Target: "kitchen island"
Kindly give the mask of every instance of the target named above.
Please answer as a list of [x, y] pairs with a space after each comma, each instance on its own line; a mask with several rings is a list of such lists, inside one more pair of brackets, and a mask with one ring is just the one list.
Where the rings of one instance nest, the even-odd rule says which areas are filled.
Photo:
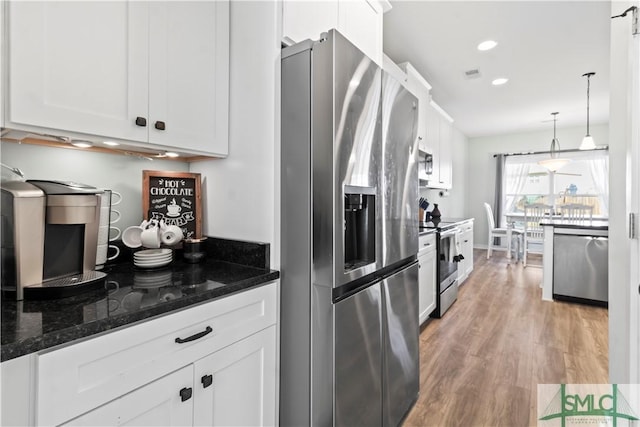
[[114, 425], [122, 423], [152, 425], [171, 421], [172, 425], [272, 425], [276, 423], [277, 326], [278, 322], [279, 272], [268, 268], [269, 245], [208, 238], [207, 259], [200, 264], [185, 263], [178, 251], [171, 265], [163, 268], [143, 270], [133, 266], [130, 251], [120, 263], [106, 266], [107, 280], [101, 288], [74, 296], [52, 300], [17, 301], [4, 297], [2, 304], [2, 425]]
[[[558, 254], [554, 254], [560, 241], [558, 236], [575, 236], [576, 238], [587, 237], [594, 239], [601, 239], [605, 244], [608, 234], [608, 220], [601, 219], [585, 220], [549, 219], [541, 221], [544, 230], [543, 251], [543, 269], [542, 292], [542, 299], [550, 301], [554, 299], [554, 294], [562, 293], [556, 289], [558, 284], [554, 282], [554, 259], [559, 259]], [[563, 263], [563, 269], [574, 269], [581, 273], [585, 273], [580, 262], [570, 263]], [[579, 255], [573, 248], [568, 250], [561, 248], [563, 255], [575, 256], [579, 261]], [[606, 255], [604, 252], [602, 256], [604, 259], [600, 263], [604, 262], [604, 267], [606, 267]], [[575, 285], [579, 286], [583, 285], [582, 281], [578, 279]], [[606, 303], [606, 301], [599, 301], [603, 298], [598, 298], [598, 301], [589, 301], [597, 303]], [[602, 283], [602, 279], [600, 279], [599, 287], [604, 287], [607, 283]], [[593, 268], [594, 262], [590, 260], [586, 263]], [[582, 298], [576, 298], [577, 301]]]

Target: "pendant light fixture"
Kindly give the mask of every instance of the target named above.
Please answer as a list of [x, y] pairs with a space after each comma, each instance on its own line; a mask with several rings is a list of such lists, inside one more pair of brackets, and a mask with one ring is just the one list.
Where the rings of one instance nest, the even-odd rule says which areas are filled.
[[553, 112], [552, 115], [553, 115], [554, 129], [554, 135], [551, 143], [550, 150], [550, 158], [538, 161], [538, 164], [544, 167], [552, 172], [556, 172], [556, 171], [570, 162], [570, 159], [564, 159], [558, 157], [558, 152], [560, 149], [560, 145], [558, 140], [556, 137], [556, 124], [558, 112]]
[[583, 139], [579, 149], [582, 150], [596, 149], [595, 143], [589, 132], [589, 109], [590, 87], [590, 77], [595, 75], [595, 71], [583, 74], [583, 77], [587, 76], [587, 131], [585, 136]]

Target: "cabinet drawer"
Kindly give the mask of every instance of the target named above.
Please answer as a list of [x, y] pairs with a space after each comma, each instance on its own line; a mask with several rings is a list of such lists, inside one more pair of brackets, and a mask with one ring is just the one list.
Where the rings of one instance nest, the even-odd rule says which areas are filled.
[[[38, 355], [37, 424], [59, 424], [116, 398], [192, 362], [271, 325], [276, 323], [277, 309], [277, 283], [272, 283], [264, 286], [170, 314], [53, 351]], [[176, 339], [183, 340], [190, 337], [200, 337], [180, 343]]]
[[436, 251], [436, 237], [435, 233], [430, 233], [428, 234], [424, 234], [419, 236], [419, 252], [425, 251], [427, 252]]
[[468, 223], [463, 223], [460, 227], [460, 228], [463, 233], [468, 231], [472, 231], [473, 229], [473, 222], [466, 222]]

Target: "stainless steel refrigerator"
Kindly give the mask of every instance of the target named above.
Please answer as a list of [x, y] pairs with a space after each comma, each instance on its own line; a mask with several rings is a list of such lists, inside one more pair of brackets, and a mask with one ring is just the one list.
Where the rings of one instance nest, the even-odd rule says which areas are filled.
[[394, 426], [400, 423], [417, 398], [419, 388], [418, 319], [418, 269], [417, 262], [418, 220], [415, 208], [418, 196], [416, 125], [417, 121], [417, 100], [397, 81], [381, 69], [337, 31], [331, 30], [318, 41], [307, 41], [282, 49], [281, 235], [281, 304], [280, 425], [377, 425]]

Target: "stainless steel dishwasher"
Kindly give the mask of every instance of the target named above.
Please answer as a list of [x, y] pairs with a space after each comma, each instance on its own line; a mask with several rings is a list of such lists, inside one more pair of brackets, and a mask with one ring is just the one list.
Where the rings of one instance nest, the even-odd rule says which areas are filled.
[[565, 228], [554, 228], [553, 270], [553, 299], [565, 300], [607, 306], [608, 302], [608, 230], [579, 229]]

